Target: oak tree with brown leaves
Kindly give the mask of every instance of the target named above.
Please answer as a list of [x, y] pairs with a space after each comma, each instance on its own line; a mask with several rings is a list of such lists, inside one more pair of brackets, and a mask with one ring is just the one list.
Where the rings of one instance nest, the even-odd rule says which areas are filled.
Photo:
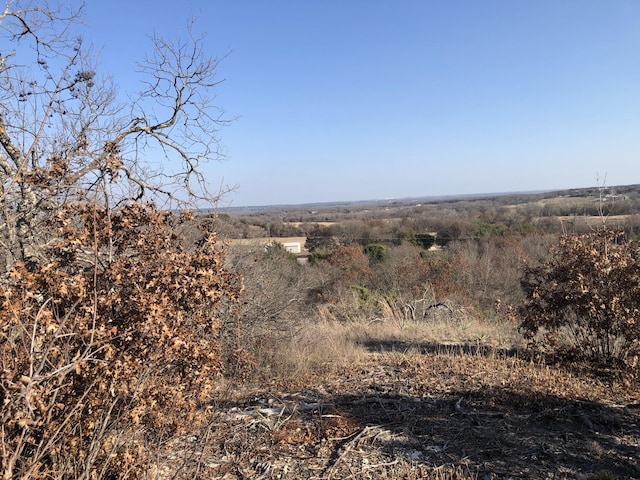
[[[98, 70], [98, 63], [73, 31], [83, 12], [40, 1], [20, 0], [7, 2], [0, 16], [0, 281], [0, 474], [3, 479], [60, 479], [139, 478], [151, 470], [154, 448], [201, 421], [221, 367], [218, 308], [225, 301], [236, 302], [242, 286], [240, 277], [224, 269], [224, 250], [218, 245], [211, 220], [193, 217], [189, 212], [171, 213], [169, 209], [200, 201], [216, 201], [208, 192], [201, 165], [218, 157], [216, 134], [222, 122], [213, 102], [217, 61], [204, 54], [202, 40], [189, 29], [187, 37], [172, 43], [153, 37], [153, 52], [138, 67], [143, 76], [141, 94], [125, 104], [118, 101], [118, 92]], [[180, 228], [185, 222], [201, 227], [197, 240], [181, 238]], [[165, 162], [152, 170], [146, 159], [150, 149]]]
[[627, 241], [622, 232], [603, 228], [588, 234], [563, 235], [558, 244], [552, 248], [550, 257], [539, 266], [528, 268], [522, 283], [527, 298], [519, 308], [520, 328], [531, 342], [554, 351], [569, 351], [582, 357], [597, 361], [620, 362], [629, 367], [635, 367], [640, 350], [640, 249], [636, 242]]

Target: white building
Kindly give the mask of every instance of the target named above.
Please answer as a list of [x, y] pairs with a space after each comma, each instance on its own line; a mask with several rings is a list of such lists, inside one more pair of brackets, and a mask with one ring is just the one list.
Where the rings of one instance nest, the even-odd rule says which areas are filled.
[[301, 247], [301, 243], [299, 242], [284, 242], [282, 244], [286, 251], [290, 253], [296, 254], [300, 254], [302, 250]]

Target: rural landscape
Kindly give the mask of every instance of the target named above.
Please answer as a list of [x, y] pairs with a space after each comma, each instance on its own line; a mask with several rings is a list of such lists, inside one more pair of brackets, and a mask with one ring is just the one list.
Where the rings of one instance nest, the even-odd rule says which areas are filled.
[[225, 189], [211, 193], [202, 165], [219, 158], [218, 129], [225, 124], [214, 107], [218, 59], [206, 56], [200, 37], [191, 30], [179, 42], [151, 36], [151, 52], [139, 66], [143, 89], [122, 99], [109, 76], [102, 76], [91, 53], [73, 31], [83, 12], [36, 2], [9, 2], [0, 18], [3, 47], [0, 65], [0, 349], [0, 471], [3, 480], [232, 479], [556, 479], [595, 480], [640, 479], [640, 185], [609, 185], [596, 179], [593, 187], [562, 190], [233, 208], [224, 206]]
[[[563, 324], [540, 316], [533, 320], [563, 339], [544, 337], [527, 323], [526, 309], [563, 310], [553, 291], [540, 301], [529, 288], [532, 272], [573, 299], [572, 309], [592, 308], [596, 295], [618, 295], [629, 286], [616, 285], [616, 274], [599, 272], [592, 248], [601, 249], [609, 240], [603, 232], [624, 232], [624, 245], [636, 245], [638, 186], [618, 186], [529, 194], [508, 194], [467, 198], [400, 200], [319, 206], [277, 207], [218, 215], [219, 235], [228, 242], [230, 268], [243, 274], [246, 288], [237, 320], [223, 331], [239, 331], [230, 344], [244, 355], [245, 371], [235, 356], [228, 364], [236, 376], [216, 404], [220, 420], [207, 434], [226, 439], [198, 452], [215, 457], [209, 474], [238, 478], [634, 478], [638, 477], [639, 400], [636, 335], [633, 321], [623, 327], [630, 343], [618, 346], [627, 353], [597, 353], [600, 335], [613, 335], [614, 323], [605, 327]], [[578, 276], [593, 275], [587, 282], [592, 300], [576, 292]], [[303, 254], [289, 253], [283, 246], [301, 238], [306, 240]], [[581, 239], [584, 243], [562, 251], [563, 239]], [[237, 377], [247, 379], [238, 390]]]

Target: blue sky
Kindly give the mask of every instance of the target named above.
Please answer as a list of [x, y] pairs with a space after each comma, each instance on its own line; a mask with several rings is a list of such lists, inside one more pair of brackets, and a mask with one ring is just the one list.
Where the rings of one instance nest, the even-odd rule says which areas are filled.
[[85, 37], [102, 50], [102, 66], [123, 90], [136, 91], [135, 64], [151, 46], [145, 36], [154, 31], [167, 38], [176, 37], [192, 15], [196, 18], [196, 31], [206, 32], [207, 51], [214, 56], [230, 55], [220, 64], [217, 101], [235, 121], [219, 133], [229, 159], [209, 165], [206, 172], [212, 185], [238, 185], [224, 200], [233, 206], [283, 204], [588, 187], [605, 178], [608, 185], [640, 183], [640, 5], [639, 1], [543, 0], [520, 1], [444, 0], [193, 0], [180, 3], [162, 0], [110, 1], [88, 0]]

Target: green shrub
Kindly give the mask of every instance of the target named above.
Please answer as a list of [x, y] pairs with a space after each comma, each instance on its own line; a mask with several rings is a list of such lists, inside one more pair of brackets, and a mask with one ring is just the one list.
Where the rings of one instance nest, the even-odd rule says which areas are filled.
[[429, 233], [420, 233], [415, 235], [414, 243], [418, 246], [426, 250], [430, 249], [432, 247], [436, 244], [436, 235]]
[[364, 251], [369, 258], [370, 263], [374, 264], [382, 262], [387, 257], [388, 249], [384, 245], [371, 243], [372, 244], [368, 244], [364, 247]]
[[495, 236], [505, 235], [508, 231], [508, 227], [502, 224], [479, 222], [477, 225], [476, 238], [481, 238]]

